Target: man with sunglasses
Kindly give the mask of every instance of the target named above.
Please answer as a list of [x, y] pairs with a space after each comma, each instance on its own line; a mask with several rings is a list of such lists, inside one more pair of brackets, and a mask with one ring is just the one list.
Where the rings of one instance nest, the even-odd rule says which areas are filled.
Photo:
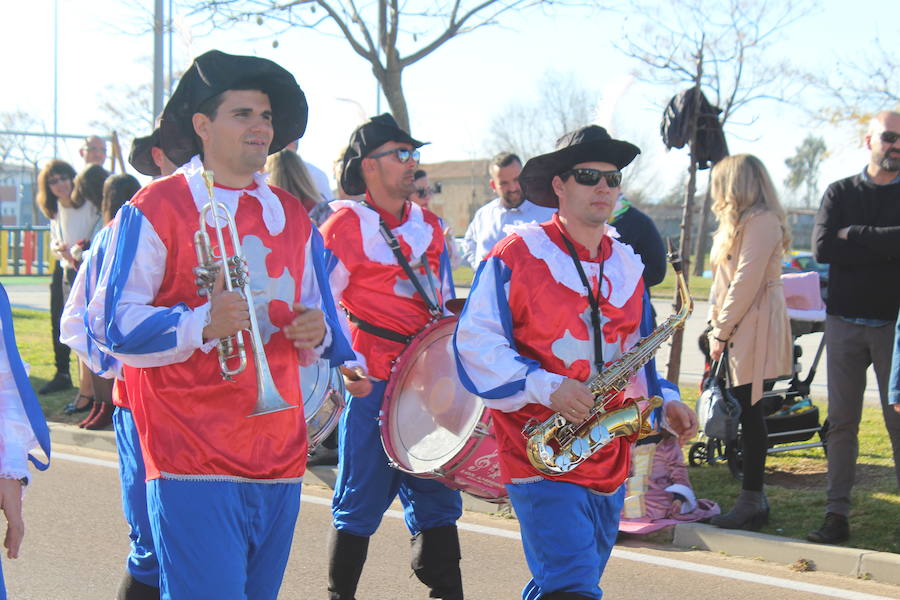
[[826, 330], [828, 385], [828, 472], [826, 514], [823, 525], [806, 536], [811, 541], [822, 543], [841, 543], [849, 538], [849, 516], [858, 450], [858, 433], [868, 366], [873, 365], [878, 383], [884, 419], [892, 443], [897, 481], [900, 486], [900, 414], [888, 405], [888, 382], [893, 346], [893, 328], [900, 306], [900, 112], [884, 111], [872, 118], [865, 142], [870, 154], [868, 165], [858, 174], [832, 183], [825, 193], [815, 221], [813, 244], [816, 261], [829, 264]]
[[541, 223], [550, 219], [554, 211], [527, 200], [523, 193], [519, 181], [522, 165], [520, 158], [515, 154], [508, 152], [502, 152], [494, 156], [489, 167], [490, 185], [498, 197], [477, 210], [466, 231], [463, 242], [464, 257], [473, 269], [477, 269], [480, 262], [488, 254], [495, 244], [506, 236], [508, 227], [529, 223]]
[[357, 358], [343, 364], [349, 400], [339, 425], [339, 465], [332, 510], [335, 531], [330, 544], [329, 595], [330, 600], [353, 600], [366, 557], [370, 537], [377, 529], [386, 510], [399, 492], [412, 540], [412, 568], [418, 578], [430, 588], [430, 597], [463, 600], [459, 542], [455, 523], [463, 511], [460, 494], [437, 481], [417, 478], [390, 467], [381, 443], [378, 418], [391, 367], [410, 339], [435, 317], [444, 314], [444, 303], [454, 296], [450, 265], [438, 216], [408, 199], [416, 190], [414, 176], [422, 143], [400, 128], [390, 114], [373, 117], [354, 131], [342, 160], [340, 184], [349, 195], [365, 194], [361, 200], [335, 200], [330, 205], [335, 212], [321, 228], [325, 244], [325, 259], [334, 298], [346, 310], [347, 321], [342, 322]]
[[[575, 469], [550, 477], [534, 467], [527, 456], [523, 429], [530, 423], [540, 423], [557, 413], [573, 424], [586, 420], [595, 398], [584, 383], [640, 340], [643, 290], [643, 264], [631, 248], [615, 240], [606, 224], [616, 202], [624, 169], [640, 151], [628, 142], [612, 139], [602, 127], [589, 126], [562, 136], [556, 151], [530, 159], [520, 175], [523, 190], [536, 204], [559, 209], [548, 222], [513, 227], [510, 235], [498, 243], [481, 264], [453, 340], [460, 376], [467, 389], [481, 397], [491, 410], [499, 448], [501, 475], [520, 523], [524, 552], [533, 577], [522, 590], [522, 600], [600, 599], [599, 581], [617, 535], [634, 435], [614, 438]], [[664, 410], [674, 434], [691, 434], [689, 409], [677, 400], [666, 402]], [[646, 396], [646, 382], [642, 372], [606, 406], [612, 411], [627, 399]]]

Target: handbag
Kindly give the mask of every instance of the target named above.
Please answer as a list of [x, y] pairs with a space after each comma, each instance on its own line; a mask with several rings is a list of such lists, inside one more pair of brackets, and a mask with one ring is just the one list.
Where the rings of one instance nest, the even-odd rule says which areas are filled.
[[726, 442], [731, 442], [737, 438], [741, 409], [739, 402], [733, 396], [727, 387], [725, 366], [727, 362], [727, 356], [723, 355], [719, 361], [714, 362], [710, 370], [710, 375], [704, 385], [704, 389], [698, 399], [696, 410], [700, 427], [707, 437], [720, 439]]

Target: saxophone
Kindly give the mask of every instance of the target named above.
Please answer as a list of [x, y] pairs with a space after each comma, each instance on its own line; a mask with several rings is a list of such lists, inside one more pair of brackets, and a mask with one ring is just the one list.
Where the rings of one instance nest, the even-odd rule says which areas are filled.
[[577, 424], [569, 423], [561, 414], [556, 413], [541, 423], [528, 422], [522, 431], [526, 440], [526, 453], [532, 465], [546, 475], [561, 475], [571, 471], [615, 438], [638, 433], [642, 438], [651, 432], [648, 418], [652, 410], [662, 405], [662, 399], [654, 395], [643, 408], [634, 400], [628, 401], [625, 406], [609, 411], [605, 408], [626, 386], [635, 373], [650, 360], [661, 345], [683, 325], [694, 308], [683, 273], [680, 257], [670, 250], [668, 258], [675, 272], [681, 308], [631, 349], [587, 383], [595, 398], [594, 405], [587, 419]]

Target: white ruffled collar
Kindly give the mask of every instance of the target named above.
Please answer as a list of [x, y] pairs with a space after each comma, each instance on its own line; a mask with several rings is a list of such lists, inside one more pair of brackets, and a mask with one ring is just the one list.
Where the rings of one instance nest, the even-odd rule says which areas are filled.
[[[642, 276], [644, 267], [640, 258], [631, 247], [617, 241], [618, 235], [614, 227], [607, 225], [604, 234], [612, 239], [612, 254], [604, 261], [603, 276], [600, 292], [614, 307], [622, 307], [631, 297]], [[540, 224], [530, 223], [510, 227], [510, 232], [520, 236], [531, 254], [536, 258], [545, 262], [555, 281], [577, 293], [584, 294], [584, 286], [569, 254], [563, 251], [547, 234]], [[580, 261], [586, 275], [593, 283], [599, 275], [599, 262]]]
[[[354, 200], [335, 200], [328, 204], [335, 213], [341, 208], [349, 208], [357, 214], [360, 222], [360, 231], [364, 252], [370, 260], [383, 264], [397, 264], [396, 258], [380, 231], [379, 216], [375, 210], [369, 208]], [[420, 206], [411, 202], [409, 215], [406, 221], [398, 227], [391, 229], [393, 234], [407, 243], [411, 249], [410, 263], [416, 263], [429, 247], [433, 239], [434, 231], [432, 226], [424, 220], [424, 214]]]
[[[268, 175], [263, 173], [255, 173], [253, 177], [256, 184], [256, 189], [243, 189], [235, 190], [215, 187], [215, 199], [226, 206], [232, 216], [235, 215], [240, 197], [245, 194], [257, 198], [261, 205], [263, 220], [270, 234], [274, 236], [280, 234], [285, 226], [285, 216], [284, 209], [279, 199], [267, 184]], [[209, 196], [202, 174], [204, 167], [197, 154], [189, 162], [181, 166], [175, 173], [183, 175], [187, 182], [198, 211], [209, 202]], [[210, 214], [207, 213], [207, 224], [211, 227], [215, 227]]]

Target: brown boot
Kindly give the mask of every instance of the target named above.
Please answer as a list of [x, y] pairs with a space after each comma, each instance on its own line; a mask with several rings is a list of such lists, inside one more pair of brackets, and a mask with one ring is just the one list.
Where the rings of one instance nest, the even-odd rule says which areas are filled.
[[106, 428], [112, 424], [112, 416], [114, 407], [112, 403], [113, 402], [106, 401], [99, 403], [101, 407], [93, 419], [86, 424], [85, 423], [84, 429], [89, 430], [97, 430]]
[[102, 403], [92, 398], [90, 402], [90, 410], [87, 416], [80, 422], [79, 421], [78, 427], [83, 428], [95, 418], [99, 412], [101, 408]]

